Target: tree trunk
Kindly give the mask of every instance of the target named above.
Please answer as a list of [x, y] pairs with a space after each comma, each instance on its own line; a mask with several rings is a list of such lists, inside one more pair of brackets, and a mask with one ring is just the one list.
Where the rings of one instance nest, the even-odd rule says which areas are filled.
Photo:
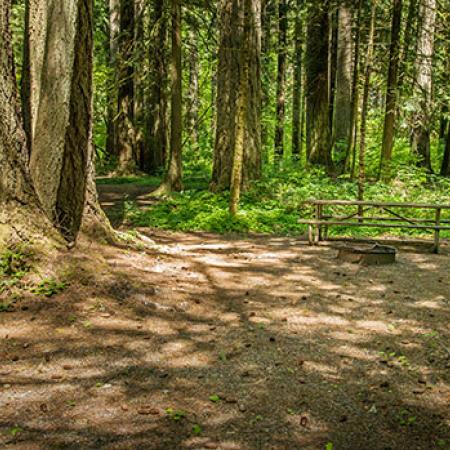
[[250, 42], [252, 18], [251, 0], [244, 0], [241, 8], [243, 17], [239, 21], [243, 26], [243, 32], [240, 55], [241, 62], [240, 67], [241, 72], [239, 76], [238, 103], [238, 109], [236, 117], [236, 131], [231, 180], [229, 211], [232, 216], [237, 215], [241, 191], [243, 162], [247, 116], [248, 101], [250, 54]]
[[397, 104], [398, 92], [398, 82], [400, 43], [400, 31], [402, 11], [402, 0], [393, 0], [393, 7], [391, 33], [390, 53], [389, 58], [389, 66], [387, 82], [386, 101], [386, 106], [381, 157], [380, 172], [386, 179], [390, 178], [390, 164], [391, 160], [395, 134]]
[[164, 195], [174, 191], [178, 192], [182, 190], [182, 68], [181, 13], [181, 0], [171, 0], [171, 26], [172, 38], [171, 61], [171, 123], [170, 152], [167, 172], [164, 180], [161, 185], [152, 195], [157, 196]]
[[[242, 14], [239, 14], [239, 8], [243, 6], [239, 0], [223, 0], [221, 7], [220, 27], [221, 31], [218, 60], [217, 126], [211, 189], [218, 190], [229, 189], [231, 182], [232, 163], [235, 146], [238, 90], [236, 86], [240, 86], [240, 52], [236, 51], [242, 47], [243, 31]], [[261, 172], [261, 68], [260, 64], [261, 46], [260, 23], [261, 5], [260, 0], [252, 0], [251, 4], [249, 48], [248, 95], [248, 104], [246, 110], [246, 130], [244, 138], [244, 150], [242, 176], [242, 184], [244, 188], [250, 180], [259, 179]]]
[[417, 46], [415, 96], [418, 101], [414, 115], [412, 133], [412, 146], [413, 152], [417, 155], [419, 165], [425, 168], [432, 173], [430, 149], [430, 136], [432, 123], [432, 79], [434, 47], [434, 39], [436, 19], [436, 0], [421, 0], [421, 23]]
[[400, 59], [400, 63], [399, 76], [398, 87], [399, 91], [401, 93], [404, 82], [406, 76], [408, 71], [408, 64], [410, 60], [411, 55], [415, 36], [417, 17], [417, 12], [418, 0], [409, 0], [408, 13], [405, 26], [404, 42], [402, 52]]
[[329, 45], [329, 1], [320, 1], [309, 4], [306, 57], [306, 113], [307, 145], [308, 159], [311, 164], [321, 165], [331, 169], [332, 164], [330, 146], [329, 111], [329, 63], [328, 59]]
[[18, 241], [32, 238], [39, 246], [44, 239], [53, 237], [51, 226], [40, 208], [38, 199], [33, 187], [28, 167], [29, 157], [21, 116], [19, 99], [17, 90], [9, 23], [11, 7], [11, 0], [0, 0], [0, 143], [0, 251]]
[[149, 46], [148, 62], [149, 68], [148, 80], [149, 84], [148, 89], [149, 93], [146, 111], [146, 144], [144, 148], [143, 163], [142, 169], [148, 173], [154, 173], [160, 171], [164, 166], [166, 158], [168, 137], [167, 134], [167, 95], [166, 91], [167, 81], [166, 46], [167, 48], [167, 23], [165, 13], [165, 1], [157, 0], [153, 0], [150, 22], [150, 28], [151, 32]]
[[119, 19], [119, 9], [120, 7], [119, 0], [109, 0], [109, 58], [112, 82], [108, 92], [107, 130], [106, 150], [109, 155], [117, 155], [116, 134], [116, 123], [115, 118], [116, 114], [117, 102], [118, 75], [117, 70], [118, 42], [119, 30], [120, 26]]
[[[48, 0], [30, 4], [30, 61], [32, 65], [31, 76], [32, 107], [34, 124], [30, 165], [33, 182], [41, 203], [48, 217], [66, 239], [75, 240], [81, 223], [85, 201], [86, 185], [90, 142], [92, 86], [92, 8], [90, 2], [83, 0], [72, 1]], [[33, 74], [40, 74], [37, 79], [33, 79]], [[46, 17], [45, 22], [41, 22], [42, 16]]]
[[[366, 130], [367, 116], [369, 104], [369, 99], [370, 81], [372, 72], [374, 45], [374, 39], [376, 15], [376, 0], [372, 0], [371, 13], [370, 27], [367, 46], [367, 52], [365, 68], [364, 83], [361, 117], [360, 135], [359, 156], [359, 165], [358, 188], [358, 201], [364, 201], [365, 185], [365, 160], [366, 138]], [[359, 216], [363, 216], [363, 208], [362, 205], [359, 209]]]
[[287, 0], [278, 0], [278, 60], [277, 83], [276, 123], [275, 130], [274, 152], [275, 160], [275, 164], [279, 165], [283, 158], [284, 152], [284, 142], [285, 108], [286, 75], [287, 53], [288, 12], [288, 7]]
[[292, 156], [293, 160], [299, 161], [301, 157], [301, 130], [302, 102], [303, 91], [302, 87], [303, 79], [302, 75], [303, 57], [303, 20], [302, 16], [303, 0], [297, 0], [295, 24], [295, 39], [294, 72], [293, 95], [293, 99], [292, 136]]
[[118, 40], [119, 55], [118, 56], [118, 110], [116, 124], [116, 137], [117, 151], [119, 160], [118, 164], [117, 173], [123, 175], [135, 172], [137, 160], [135, 150], [134, 107], [134, 64], [133, 60], [134, 52], [134, 31], [135, 23], [134, 0], [120, 0], [120, 32]]
[[338, 31], [337, 54], [337, 64], [336, 83], [334, 113], [333, 128], [333, 140], [335, 148], [335, 155], [334, 159], [338, 174], [344, 173], [349, 143], [349, 138], [351, 134], [352, 122], [352, 113], [351, 109], [352, 103], [348, 100], [352, 98], [352, 67], [353, 63], [352, 58], [353, 53], [352, 36], [352, 11], [350, 5], [346, 0], [343, 0], [338, 10]]
[[192, 148], [198, 148], [198, 132], [199, 110], [200, 101], [199, 82], [199, 62], [198, 39], [198, 35], [196, 27], [196, 24], [191, 24], [189, 30], [189, 41], [190, 45], [189, 58], [189, 96], [188, 94], [189, 101], [187, 115], [187, 124]]

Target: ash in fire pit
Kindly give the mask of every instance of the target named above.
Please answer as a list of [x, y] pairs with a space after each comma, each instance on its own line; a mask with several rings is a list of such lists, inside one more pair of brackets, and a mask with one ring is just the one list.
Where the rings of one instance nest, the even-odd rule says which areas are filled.
[[396, 262], [396, 250], [394, 247], [376, 244], [375, 245], [369, 244], [371, 245], [344, 245], [339, 247], [338, 259], [347, 262], [366, 265], [374, 265], [391, 264]]

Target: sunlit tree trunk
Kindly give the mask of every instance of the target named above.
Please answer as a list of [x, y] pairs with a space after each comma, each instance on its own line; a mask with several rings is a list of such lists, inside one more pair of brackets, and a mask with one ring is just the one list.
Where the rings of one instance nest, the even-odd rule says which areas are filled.
[[436, 0], [421, 0], [421, 6], [420, 10], [421, 18], [421, 23], [417, 45], [415, 95], [417, 102], [416, 110], [413, 117], [412, 140], [412, 148], [414, 153], [418, 156], [419, 164], [431, 172], [430, 136], [432, 123], [432, 79], [434, 47], [434, 38], [436, 19]]
[[200, 97], [199, 86], [199, 62], [198, 39], [198, 33], [196, 29], [196, 26], [191, 24], [189, 31], [189, 42], [190, 46], [189, 55], [189, 94], [188, 96], [189, 100], [187, 114], [187, 125], [190, 137], [192, 147], [197, 148], [198, 144], [198, 129]]
[[[224, 0], [221, 5], [220, 28], [221, 33], [219, 46], [217, 108], [217, 125], [211, 190], [221, 190], [230, 188], [233, 156], [235, 145], [238, 90], [240, 83], [240, 52], [236, 50], [242, 47], [243, 31], [242, 14], [239, 14], [243, 4], [237, 0]], [[252, 0], [251, 4], [249, 48], [248, 93], [248, 104], [246, 110], [246, 129], [244, 139], [244, 148], [242, 178], [243, 188], [247, 185], [248, 181], [259, 178], [261, 173], [261, 68], [260, 63], [261, 47], [260, 0]]]
[[31, 105], [33, 129], [30, 166], [33, 183], [45, 212], [57, 229], [69, 240], [75, 240], [80, 227], [85, 201], [92, 117], [91, 109], [92, 93], [92, 4], [85, 0], [41, 0], [40, 3], [30, 3], [30, 29], [29, 33], [30, 47], [32, 105]]

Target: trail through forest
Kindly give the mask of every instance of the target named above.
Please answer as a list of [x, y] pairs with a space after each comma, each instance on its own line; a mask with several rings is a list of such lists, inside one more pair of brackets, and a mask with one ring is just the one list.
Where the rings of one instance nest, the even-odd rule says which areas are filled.
[[183, 234], [142, 229], [156, 244], [149, 250], [120, 249], [81, 239], [80, 245], [63, 257], [68, 284], [64, 292], [48, 298], [29, 295], [16, 303], [13, 311], [0, 314], [2, 346], [0, 354], [0, 447], [7, 449], [324, 449], [412, 449], [446, 448], [450, 442], [449, 409], [450, 393], [448, 331], [450, 307], [449, 251], [446, 245], [442, 255], [433, 255], [422, 249], [400, 246], [399, 263], [394, 266], [364, 268], [340, 263], [332, 246], [310, 247], [296, 238], [223, 236], [199, 233]]

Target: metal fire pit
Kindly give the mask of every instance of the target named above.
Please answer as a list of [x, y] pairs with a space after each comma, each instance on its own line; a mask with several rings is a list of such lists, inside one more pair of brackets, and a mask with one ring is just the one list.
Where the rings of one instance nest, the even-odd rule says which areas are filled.
[[346, 245], [340, 246], [337, 258], [343, 261], [356, 264], [369, 265], [377, 265], [392, 264], [396, 262], [396, 248], [389, 246], [374, 244], [368, 245]]

